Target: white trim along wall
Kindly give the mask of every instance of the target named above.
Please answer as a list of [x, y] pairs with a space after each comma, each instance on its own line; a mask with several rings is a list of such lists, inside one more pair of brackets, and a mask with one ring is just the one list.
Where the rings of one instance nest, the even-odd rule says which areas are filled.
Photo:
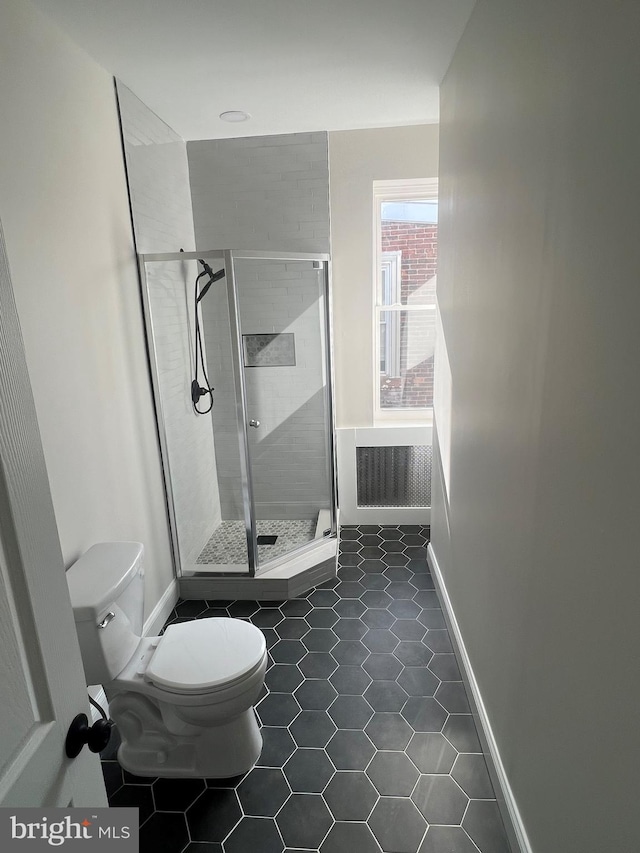
[[513, 853], [532, 853], [532, 849], [512, 790], [505, 770], [475, 674], [472, 667], [459, 624], [456, 618], [441, 570], [431, 543], [427, 547], [427, 561], [432, 574], [458, 664], [460, 668], [471, 709], [481, 742], [484, 755], [508, 838]]

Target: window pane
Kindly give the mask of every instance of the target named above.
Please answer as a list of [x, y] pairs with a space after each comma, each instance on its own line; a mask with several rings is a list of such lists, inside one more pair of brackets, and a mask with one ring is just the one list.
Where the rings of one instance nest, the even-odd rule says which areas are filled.
[[382, 409], [415, 408], [430, 408], [433, 404], [433, 371], [435, 336], [435, 311], [421, 310], [381, 311], [381, 326], [385, 325], [387, 330], [386, 337], [387, 347], [386, 372], [380, 374], [380, 405]]
[[385, 305], [400, 304], [401, 257], [400, 252], [397, 253], [387, 253], [383, 254], [380, 272], [381, 274], [381, 304]]
[[422, 200], [410, 200], [387, 202], [382, 202], [381, 207], [382, 220], [404, 221], [428, 224], [437, 224], [438, 220], [438, 200], [434, 198]]
[[426, 202], [407, 202], [381, 203], [381, 245], [383, 270], [385, 266], [385, 259], [396, 258], [394, 265], [398, 266], [397, 275], [400, 280], [393, 298], [387, 300], [383, 286], [383, 304], [398, 302], [409, 305], [422, 304], [433, 304], [435, 300], [437, 261], [437, 239], [438, 235], [437, 214], [437, 200]]
[[381, 321], [380, 328], [380, 373], [387, 373], [387, 329], [385, 321]]

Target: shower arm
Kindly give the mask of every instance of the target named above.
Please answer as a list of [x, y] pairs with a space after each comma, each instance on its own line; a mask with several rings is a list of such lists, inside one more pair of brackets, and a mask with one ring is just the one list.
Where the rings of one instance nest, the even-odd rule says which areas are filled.
[[209, 279], [197, 296], [196, 303], [199, 303], [207, 293], [213, 283], [219, 280], [225, 276], [225, 269], [223, 268], [214, 273], [209, 265], [202, 258], [197, 260], [204, 266], [204, 274], [208, 274]]

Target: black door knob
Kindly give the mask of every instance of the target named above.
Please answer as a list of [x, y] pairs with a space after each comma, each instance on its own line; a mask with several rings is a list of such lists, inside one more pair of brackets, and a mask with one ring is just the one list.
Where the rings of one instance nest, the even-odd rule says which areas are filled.
[[76, 758], [86, 743], [91, 752], [98, 753], [105, 749], [109, 742], [113, 725], [113, 721], [100, 719], [90, 727], [88, 723], [88, 717], [84, 714], [79, 714], [74, 718], [68, 731], [65, 743], [65, 751], [68, 758]]

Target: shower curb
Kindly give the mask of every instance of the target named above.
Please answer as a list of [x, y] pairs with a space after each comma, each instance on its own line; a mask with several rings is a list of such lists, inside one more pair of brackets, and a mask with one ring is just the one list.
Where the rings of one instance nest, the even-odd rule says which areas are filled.
[[271, 600], [282, 601], [298, 597], [328, 580], [337, 577], [337, 554], [313, 566], [287, 577], [270, 577], [268, 572], [263, 575], [254, 577], [213, 576], [201, 577], [186, 577], [179, 580], [180, 598], [188, 600], [224, 600], [228, 599], [239, 600]]

